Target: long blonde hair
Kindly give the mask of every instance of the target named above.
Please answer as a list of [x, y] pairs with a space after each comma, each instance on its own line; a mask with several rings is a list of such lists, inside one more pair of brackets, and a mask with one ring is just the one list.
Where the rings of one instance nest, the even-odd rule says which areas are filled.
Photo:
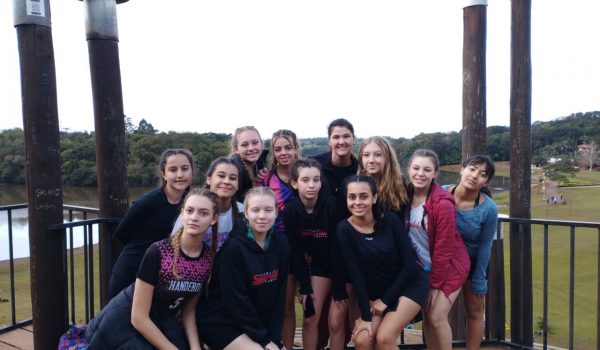
[[[184, 230], [184, 225], [172, 236], [171, 240], [171, 244], [174, 254], [172, 270], [173, 275], [178, 279], [181, 279], [177, 271], [177, 264], [181, 249], [181, 240]], [[208, 198], [213, 205], [213, 214], [218, 214], [218, 198], [216, 194], [207, 189], [196, 187], [189, 191], [183, 202], [183, 208], [189, 197], [196, 195]], [[211, 258], [216, 254], [218, 237], [218, 220], [211, 228]]]
[[395, 153], [390, 144], [385, 138], [378, 136], [372, 136], [364, 140], [360, 147], [358, 155], [358, 175], [365, 176], [369, 176], [363, 165], [362, 160], [365, 147], [371, 143], [376, 144], [381, 150], [385, 162], [380, 176], [375, 179], [377, 183], [377, 191], [380, 202], [384, 209], [399, 212], [406, 208], [410, 202], [405, 186], [400, 164]]

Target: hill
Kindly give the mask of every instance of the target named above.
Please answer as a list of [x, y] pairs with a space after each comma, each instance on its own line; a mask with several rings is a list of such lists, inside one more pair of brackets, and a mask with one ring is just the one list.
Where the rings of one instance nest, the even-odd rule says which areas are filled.
[[[161, 152], [168, 148], [189, 148], [197, 160], [196, 176], [202, 177], [213, 158], [229, 154], [231, 134], [160, 132], [143, 118], [137, 128], [126, 122], [126, 145], [127, 149], [129, 182], [130, 186], [151, 185], [157, 181], [156, 172], [156, 165]], [[533, 163], [543, 165], [551, 158], [573, 159], [580, 144], [593, 141], [600, 145], [600, 111], [576, 113], [547, 122], [534, 122], [532, 126]], [[96, 186], [95, 154], [95, 134], [86, 132], [61, 132], [61, 153], [63, 180], [64, 185]], [[402, 138], [389, 138], [402, 164], [406, 163], [415, 149], [422, 148], [430, 148], [437, 152], [442, 165], [460, 163], [461, 157], [462, 132], [439, 133], [422, 133], [410, 139]], [[11, 129], [0, 131], [0, 183], [25, 184], [25, 151], [23, 129]], [[487, 152], [494, 161], [508, 161], [510, 156], [510, 128], [503, 126], [491, 126], [486, 129], [487, 141]], [[327, 151], [328, 147], [327, 138], [300, 139], [302, 155], [308, 157]], [[361, 140], [357, 140], [356, 151]], [[270, 143], [266, 140], [265, 147]]]

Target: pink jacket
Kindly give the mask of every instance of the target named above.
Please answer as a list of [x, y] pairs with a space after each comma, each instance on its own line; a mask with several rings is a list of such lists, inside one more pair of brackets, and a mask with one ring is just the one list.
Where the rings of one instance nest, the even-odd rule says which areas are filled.
[[431, 261], [431, 270], [429, 274], [431, 288], [436, 289], [440, 289], [446, 296], [460, 288], [466, 280], [470, 269], [470, 259], [466, 248], [456, 225], [456, 216], [454, 200], [453, 196], [433, 182], [431, 191], [424, 205], [424, 211], [427, 215], [427, 227]]

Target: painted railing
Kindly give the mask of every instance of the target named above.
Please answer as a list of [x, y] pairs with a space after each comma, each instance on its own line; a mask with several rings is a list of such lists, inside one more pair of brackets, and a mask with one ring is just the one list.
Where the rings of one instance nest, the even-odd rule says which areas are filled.
[[[542, 316], [537, 321], [539, 328], [535, 330], [541, 337], [541, 342], [535, 346], [547, 349], [549, 345], [549, 321], [548, 310], [554, 305], [549, 305], [548, 296], [550, 292], [548, 285], [549, 278], [552, 274], [549, 268], [549, 256], [554, 253], [549, 248], [550, 237], [564, 236], [568, 229], [569, 274], [568, 291], [568, 316], [568, 334], [563, 335], [567, 340], [565, 346], [574, 350], [577, 333], [575, 331], [575, 276], [578, 271], [575, 264], [577, 253], [576, 244], [577, 232], [586, 230], [587, 244], [596, 245], [596, 253], [600, 244], [600, 222], [588, 222], [553, 220], [524, 219], [503, 217], [499, 219], [496, 241], [494, 245], [490, 265], [490, 288], [486, 305], [486, 321], [484, 345], [502, 345], [514, 348], [529, 349], [529, 345], [516, 343], [506, 336], [506, 329], [510, 329], [510, 324], [506, 324], [506, 278], [519, 271], [511, 271], [505, 275], [503, 231], [508, 232], [508, 226], [512, 226], [518, 235], [528, 230], [536, 235], [540, 234], [536, 227], [541, 227], [542, 247], [534, 247], [542, 250], [542, 288], [541, 292]], [[64, 205], [65, 222], [48, 229], [65, 232], [67, 243], [65, 247], [64, 263], [68, 271], [68, 315], [71, 323], [84, 323], [91, 319], [100, 306], [98, 291], [101, 281], [99, 271], [98, 235], [100, 231], [100, 226], [114, 227], [118, 219], [97, 219], [98, 209], [92, 208]], [[7, 324], [0, 325], [0, 334], [31, 323], [31, 319], [17, 320], [15, 299], [25, 296], [15, 295], [15, 280], [13, 252], [13, 211], [27, 208], [26, 203], [16, 205], [0, 206], [0, 215], [6, 215], [8, 243], [0, 242], [1, 245], [8, 244], [9, 250], [8, 264], [1, 265], [7, 267], [9, 284], [10, 320]], [[600, 338], [600, 274], [600, 260], [597, 253], [598, 265], [595, 275], [597, 292], [595, 316], [596, 328], [595, 340], [596, 348], [600, 349], [598, 342]], [[425, 343], [400, 344], [400, 348], [425, 348]], [[595, 241], [589, 241], [590, 230], [594, 231]], [[75, 247], [78, 235], [82, 238], [80, 247]], [[464, 341], [458, 340], [454, 345], [464, 345]], [[105, 230], [106, 234], [111, 234], [110, 230]]]

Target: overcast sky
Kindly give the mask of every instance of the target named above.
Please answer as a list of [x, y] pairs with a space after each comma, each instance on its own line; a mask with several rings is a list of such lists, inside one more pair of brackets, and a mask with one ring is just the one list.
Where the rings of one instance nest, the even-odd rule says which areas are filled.
[[[334, 118], [345, 117], [354, 124], [357, 136], [384, 135], [394, 137], [411, 137], [422, 132], [459, 131], [462, 125], [462, 76], [463, 2], [455, 0], [408, 1], [305, 0], [301, 1], [271, 0], [180, 0], [174, 1], [132, 0], [117, 7], [120, 41], [119, 45], [125, 114], [137, 124], [143, 117], [161, 131], [232, 132], [238, 126], [255, 125], [265, 138], [281, 127], [291, 129], [301, 137], [326, 136], [326, 126]], [[600, 110], [600, 0], [541, 1], [534, 1], [532, 10], [533, 120], [549, 120], [576, 112]], [[57, 79], [59, 119], [62, 130], [93, 130], [94, 121], [87, 49], [85, 38], [83, 3], [75, 0], [50, 0]], [[510, 0], [490, 0], [487, 12], [487, 125], [509, 125], [510, 35]], [[10, 0], [0, 0], [0, 129], [22, 127], [18, 50]]]

